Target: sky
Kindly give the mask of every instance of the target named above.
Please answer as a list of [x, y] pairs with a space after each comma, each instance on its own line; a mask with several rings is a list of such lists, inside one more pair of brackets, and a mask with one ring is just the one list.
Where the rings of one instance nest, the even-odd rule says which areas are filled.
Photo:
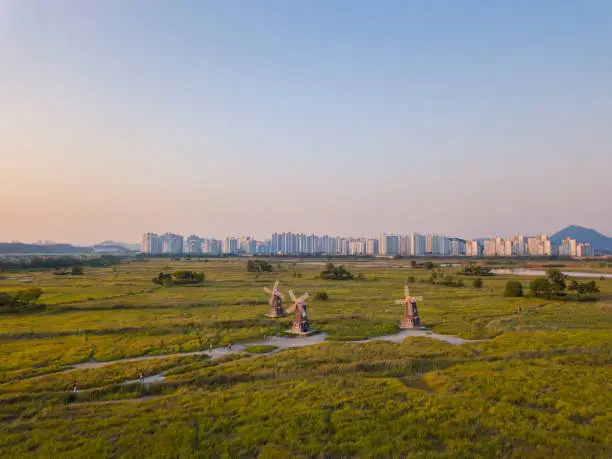
[[384, 232], [435, 232], [457, 237], [549, 233], [573, 223], [612, 233], [612, 1], [479, 1], [239, 0], [235, 1], [77, 0], [0, 0], [0, 241], [46, 239], [84, 244], [110, 239], [135, 243], [143, 232], [174, 232], [212, 237], [247, 235], [263, 238], [278, 230], [321, 234], [374, 236]]

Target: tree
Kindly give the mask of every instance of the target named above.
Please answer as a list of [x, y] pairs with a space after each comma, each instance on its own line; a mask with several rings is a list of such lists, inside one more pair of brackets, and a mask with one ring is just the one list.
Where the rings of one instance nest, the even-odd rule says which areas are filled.
[[161, 285], [167, 287], [172, 285], [173, 283], [172, 275], [170, 273], [166, 273], [160, 272], [157, 277], [153, 278], [152, 281], [154, 284]]
[[177, 271], [173, 273], [173, 278], [174, 283], [179, 284], [193, 284], [202, 283], [205, 279], [205, 275], [203, 272], [185, 271]]
[[504, 296], [507, 297], [522, 297], [523, 295], [523, 290], [522, 283], [519, 281], [513, 281], [511, 280], [506, 283], [504, 292]]
[[254, 260], [249, 260], [247, 263], [247, 272], [263, 273], [264, 272], [273, 272], [273, 266], [265, 260], [257, 259]]
[[473, 279], [472, 284], [473, 287], [477, 289], [481, 289], [483, 286], [483, 282], [481, 278], [475, 278], [477, 279]]
[[409, 276], [407, 280], [409, 284], [410, 283], [415, 283], [415, 277], [413, 276]]
[[436, 266], [436, 264], [434, 262], [430, 261], [426, 261], [423, 265], [425, 269], [431, 270], [435, 268]]
[[561, 292], [565, 290], [566, 286], [565, 277], [559, 269], [555, 268], [551, 268], [547, 270], [547, 278], [551, 285], [551, 290], [554, 292]]
[[344, 268], [344, 266], [336, 266], [332, 263], [327, 263], [324, 270], [321, 272], [320, 277], [327, 280], [351, 280], [355, 278], [353, 274]]
[[318, 300], [327, 301], [329, 298], [329, 296], [327, 292], [323, 291], [321, 292], [317, 292], [314, 297], [314, 300]]
[[73, 266], [71, 270], [71, 275], [84, 275], [84, 268], [81, 266]]
[[542, 278], [538, 278], [530, 281], [530, 294], [535, 297], [543, 297], [550, 298], [552, 291], [551, 285], [548, 279]]

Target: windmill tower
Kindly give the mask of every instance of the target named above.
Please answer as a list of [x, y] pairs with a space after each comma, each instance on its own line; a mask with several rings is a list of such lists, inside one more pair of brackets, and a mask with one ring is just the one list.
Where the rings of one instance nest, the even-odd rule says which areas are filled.
[[270, 295], [269, 303], [271, 307], [267, 316], [273, 318], [278, 318], [286, 316], [282, 303], [284, 299], [284, 294], [283, 296], [278, 287], [279, 287], [279, 281], [276, 281], [271, 289], [264, 287], [264, 291]]
[[308, 320], [307, 305], [305, 300], [309, 297], [309, 293], [305, 293], [297, 299], [292, 290], [289, 290], [289, 294], [294, 303], [287, 311], [287, 313], [291, 313], [295, 311], [295, 318], [291, 329], [291, 333], [299, 335], [307, 335], [313, 332], [310, 327], [309, 321]]
[[403, 319], [400, 325], [400, 329], [404, 329], [425, 328], [421, 325], [419, 315], [418, 317], [417, 301], [421, 301], [424, 299], [421, 297], [411, 297], [410, 294], [408, 285], [404, 285], [405, 298], [400, 300], [396, 300], [395, 303], [404, 305], [404, 310]]

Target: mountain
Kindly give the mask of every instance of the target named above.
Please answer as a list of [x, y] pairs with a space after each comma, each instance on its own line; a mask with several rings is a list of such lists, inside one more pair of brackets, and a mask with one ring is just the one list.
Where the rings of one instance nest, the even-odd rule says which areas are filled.
[[593, 229], [583, 227], [575, 225], [571, 225], [557, 232], [550, 237], [551, 241], [555, 244], [560, 244], [564, 238], [568, 237], [575, 239], [579, 242], [590, 243], [595, 250], [601, 250], [612, 251], [612, 238], [604, 235]]
[[78, 247], [67, 244], [48, 244], [42, 245], [36, 244], [14, 243], [0, 243], [0, 254], [63, 254], [86, 253], [92, 253], [92, 247]]
[[119, 246], [124, 248], [129, 251], [140, 251], [140, 247], [141, 247], [140, 243], [133, 243], [135, 244], [130, 243], [118, 242], [110, 240], [106, 240], [108, 241], [102, 241], [95, 245], [96, 246]]

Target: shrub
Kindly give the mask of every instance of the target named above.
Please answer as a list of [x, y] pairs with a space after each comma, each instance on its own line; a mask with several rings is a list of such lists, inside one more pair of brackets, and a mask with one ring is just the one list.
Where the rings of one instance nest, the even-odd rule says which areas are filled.
[[253, 345], [255, 346], [250, 346], [245, 348], [245, 351], [250, 353], [257, 354], [265, 354], [273, 351], [277, 349], [277, 346], [271, 345]]
[[523, 295], [523, 290], [522, 283], [519, 281], [508, 281], [505, 286], [504, 295], [506, 297], [522, 297]]
[[177, 271], [173, 273], [174, 283], [179, 284], [193, 284], [202, 283], [205, 279], [205, 275], [203, 272], [185, 271]]
[[492, 276], [495, 274], [491, 270], [491, 268], [481, 266], [470, 263], [469, 265], [463, 266], [461, 274], [465, 275], [484, 276]]
[[351, 280], [356, 277], [342, 266], [336, 266], [331, 262], [326, 265], [324, 270], [320, 274], [321, 279], [332, 280]]
[[154, 284], [161, 285], [165, 287], [170, 287], [173, 283], [173, 281], [172, 274], [168, 273], [166, 273], [160, 272], [157, 277], [153, 278], [152, 281]]
[[268, 272], [273, 272], [273, 266], [265, 260], [257, 259], [254, 260], [249, 260], [247, 263], [247, 272], [253, 272], [257, 273]]
[[82, 266], [75, 266], [73, 267], [72, 268], [70, 274], [73, 275], [84, 275], [84, 270]]
[[483, 286], [483, 281], [481, 278], [477, 278], [472, 281], [472, 286], [477, 289], [481, 289]]
[[329, 296], [327, 292], [323, 291], [321, 292], [317, 292], [314, 297], [314, 300], [320, 300], [325, 301], [329, 299]]
[[565, 277], [560, 269], [552, 268], [547, 270], [547, 277], [552, 291], [559, 292], [565, 290], [566, 286]]
[[0, 311], [7, 311], [11, 312], [43, 307], [36, 304], [43, 292], [41, 288], [36, 287], [20, 290], [12, 294], [8, 293], [0, 292]]
[[413, 276], [409, 276], [407, 280], [409, 284], [410, 283], [415, 283], [415, 277]]
[[550, 298], [552, 293], [551, 285], [547, 279], [543, 278], [533, 279], [530, 283], [530, 295], [536, 297], [543, 297]]

